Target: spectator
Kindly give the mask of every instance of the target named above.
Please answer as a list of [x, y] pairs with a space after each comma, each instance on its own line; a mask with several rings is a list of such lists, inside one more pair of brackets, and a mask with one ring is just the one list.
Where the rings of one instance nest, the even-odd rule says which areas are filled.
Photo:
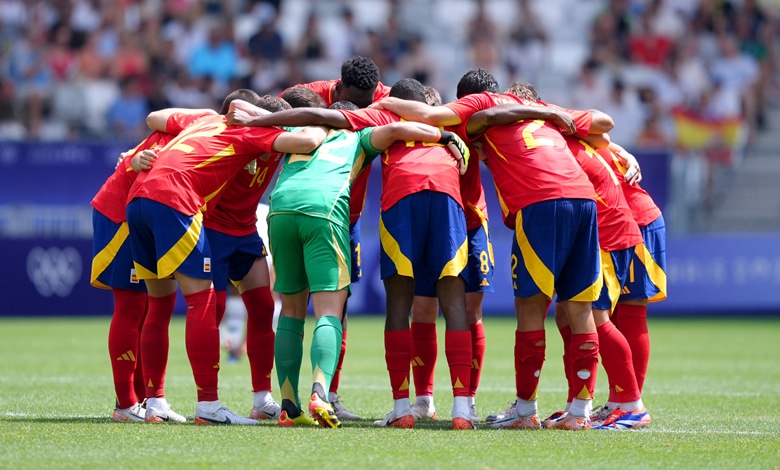
[[146, 124], [146, 116], [150, 113], [146, 98], [141, 93], [138, 78], [133, 76], [121, 78], [120, 85], [120, 96], [109, 108], [107, 112], [107, 119], [110, 130], [117, 138], [135, 142], [142, 140], [148, 132]]
[[399, 74], [405, 78], [412, 78], [424, 84], [431, 85], [435, 88], [439, 87], [437, 72], [437, 68], [434, 59], [428, 52], [422, 37], [418, 35], [414, 35], [409, 42], [409, 49], [408, 53], [401, 56], [399, 61], [398, 68]]
[[615, 141], [626, 147], [633, 145], [636, 141], [641, 131], [644, 124], [644, 118], [640, 104], [633, 89], [626, 87], [625, 83], [620, 79], [615, 79], [612, 84], [612, 88], [606, 101], [597, 107], [612, 117], [615, 123], [615, 127], [609, 133], [610, 137]]
[[322, 38], [319, 26], [319, 16], [312, 10], [307, 18], [303, 33], [294, 50], [294, 57], [305, 60], [321, 60], [326, 58], [327, 51], [325, 43]]
[[261, 24], [259, 31], [250, 37], [248, 43], [248, 52], [250, 57], [255, 60], [260, 59], [270, 62], [274, 62], [279, 61], [282, 57], [284, 49], [283, 39], [277, 28], [278, 15], [274, 15]]
[[630, 58], [634, 63], [657, 69], [661, 68], [665, 65], [671, 54], [673, 47], [671, 39], [657, 33], [654, 29], [652, 23], [651, 11], [647, 11], [640, 18], [640, 25], [632, 32], [629, 44], [629, 54]]
[[238, 61], [238, 55], [237, 50], [230, 37], [230, 28], [223, 25], [212, 27], [209, 32], [207, 42], [194, 50], [189, 62], [189, 73], [196, 78], [207, 76], [213, 79], [220, 88], [226, 87], [229, 81], [237, 75], [236, 65]]
[[41, 129], [44, 109], [47, 100], [50, 95], [53, 81], [46, 57], [47, 52], [45, 38], [45, 33], [41, 30], [30, 31], [13, 44], [9, 54], [7, 69], [8, 77], [12, 80], [16, 95], [16, 107], [22, 111], [22, 119], [30, 136], [38, 136]]
[[509, 40], [506, 50], [506, 64], [513, 81], [525, 81], [531, 83], [536, 83], [538, 73], [545, 58], [546, 46], [548, 39], [544, 23], [538, 15], [533, 11], [529, 0], [515, 0], [518, 7], [518, 17], [509, 33]]
[[65, 24], [61, 24], [52, 31], [50, 45], [48, 49], [47, 56], [48, 66], [51, 71], [54, 82], [61, 83], [70, 80], [74, 74], [76, 66], [76, 56], [71, 47], [71, 42], [72, 34], [69, 26]]
[[137, 34], [127, 31], [121, 31], [119, 38], [119, 44], [111, 63], [112, 76], [120, 80], [132, 76], [140, 77], [144, 75], [148, 72], [148, 57], [144, 50], [139, 47]]

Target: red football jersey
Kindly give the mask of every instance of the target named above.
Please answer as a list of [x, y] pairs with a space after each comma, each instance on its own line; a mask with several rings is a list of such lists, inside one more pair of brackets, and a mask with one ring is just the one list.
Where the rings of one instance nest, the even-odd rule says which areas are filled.
[[267, 160], [257, 159], [256, 171], [252, 174], [247, 170], [242, 170], [231, 180], [222, 193], [215, 206], [210, 204], [204, 212], [204, 226], [225, 234], [238, 237], [249, 235], [257, 231], [257, 210], [260, 199], [267, 189], [280, 162], [282, 154], [272, 153]]
[[622, 192], [620, 179], [596, 150], [587, 143], [577, 138], [567, 136], [566, 140], [573, 155], [585, 172], [593, 185], [596, 194], [599, 238], [600, 247], [607, 252], [630, 248], [643, 242], [641, 233]]
[[367, 183], [370, 176], [371, 166], [369, 163], [360, 173], [353, 182], [350, 192], [350, 224], [353, 224], [357, 222], [361, 216], [364, 206], [367, 193]]
[[467, 230], [472, 230], [481, 226], [488, 220], [488, 215], [484, 189], [481, 181], [480, 166], [478, 155], [474, 148], [470, 146], [471, 155], [466, 173], [460, 177], [460, 191], [465, 214]]
[[[333, 98], [333, 92], [337, 84], [341, 82], [340, 78], [335, 80], [326, 80], [300, 84], [294, 86], [302, 86], [314, 90], [325, 102], [328, 107], [335, 102]], [[390, 88], [378, 81], [374, 96], [374, 102], [389, 96]], [[278, 96], [281, 96], [286, 90], [285, 90]]]
[[624, 176], [627, 170], [620, 162], [619, 158], [607, 149], [598, 149], [599, 154], [608, 162], [620, 179], [623, 192], [634, 219], [639, 226], [646, 226], [660, 217], [662, 213], [660, 209], [654, 202], [651, 196], [638, 184], [630, 185], [625, 181]]
[[[160, 150], [152, 169], [139, 175], [130, 190], [128, 202], [137, 197], [147, 198], [169, 206], [186, 215], [194, 215], [221, 192], [232, 178], [252, 160], [266, 152], [272, 152], [273, 141], [285, 130], [266, 127], [255, 128], [236, 126], [227, 127], [225, 115], [209, 115], [186, 118], [175, 114], [169, 119], [167, 128], [170, 134], [181, 133]], [[180, 126], [186, 126], [182, 131]]]
[[533, 102], [521, 99], [513, 95], [507, 95], [484, 92], [482, 93], [467, 95], [454, 102], [444, 105], [456, 113], [460, 119], [461, 124], [457, 127], [457, 131], [462, 138], [467, 139], [465, 127], [470, 117], [477, 112], [500, 104], [519, 104], [547, 106], [551, 106], [565, 111], [571, 114], [574, 119], [578, 135], [584, 136], [588, 135], [592, 121], [592, 114], [587, 111], [570, 110], [547, 104], [541, 101]]
[[[541, 120], [522, 120], [511, 125], [490, 127], [482, 137], [486, 161], [494, 180], [505, 223], [509, 228], [514, 228], [516, 213], [530, 204], [547, 200], [566, 198], [577, 199], [594, 199], [593, 186], [570, 152], [563, 136], [554, 124]], [[505, 103], [535, 104], [510, 95], [501, 95], [489, 93], [480, 93], [466, 96], [448, 105], [465, 123], [477, 111]], [[591, 120], [583, 117], [578, 123], [577, 134], [587, 135]]]
[[[411, 141], [397, 141], [384, 151], [381, 157], [383, 182], [381, 201], [381, 209], [385, 212], [405, 196], [425, 190], [435, 191], [447, 194], [462, 206], [457, 162], [448, 150], [443, 145]], [[342, 111], [343, 115], [348, 119], [353, 130], [358, 130], [398, 122], [402, 119], [388, 110], [362, 109], [355, 111]]]
[[137, 146], [129, 152], [127, 156], [119, 163], [113, 174], [109, 177], [90, 203], [95, 209], [115, 223], [120, 223], [126, 220], [126, 202], [130, 188], [138, 175], [130, 166], [131, 160], [137, 153], [147, 149], [165, 146], [174, 136], [156, 130]]

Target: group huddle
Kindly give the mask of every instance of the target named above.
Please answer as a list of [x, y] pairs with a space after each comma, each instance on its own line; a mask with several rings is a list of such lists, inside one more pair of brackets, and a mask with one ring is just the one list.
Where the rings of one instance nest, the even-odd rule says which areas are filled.
[[[665, 299], [665, 225], [660, 210], [638, 184], [642, 176], [635, 158], [608, 138], [613, 119], [598, 111], [568, 110], [542, 102], [531, 85], [516, 83], [500, 93], [496, 79], [484, 69], [469, 70], [457, 84], [457, 100], [442, 106], [437, 92], [413, 79], [401, 79], [390, 88], [382, 84], [372, 59], [357, 56], [342, 64], [341, 79], [297, 85], [275, 97], [238, 89], [227, 96], [219, 113], [209, 110], [169, 109], [152, 112], [146, 120], [154, 133], [124, 156], [94, 199], [94, 251], [92, 285], [113, 290], [115, 305], [108, 339], [117, 400], [114, 421], [186, 422], [165, 400], [164, 383], [168, 354], [168, 329], [178, 288], [187, 302], [185, 343], [197, 390], [196, 424], [257, 424], [259, 419], [273, 419], [282, 426], [340, 427], [343, 420], [361, 419], [342, 405], [337, 390], [347, 342], [347, 301], [351, 282], [360, 280], [360, 219], [371, 162], [378, 156], [381, 164], [380, 271], [386, 291], [385, 355], [394, 402], [392, 410], [375, 425], [411, 429], [419, 419], [437, 419], [433, 398], [433, 373], [438, 349], [435, 322], [440, 309], [446, 322], [445, 351], [453, 390], [452, 429], [473, 429], [480, 420], [475, 403], [485, 349], [481, 304], [484, 292], [492, 292], [493, 261], [479, 161], [491, 171], [505, 225], [514, 231], [510, 263], [517, 323], [515, 349], [516, 399], [507, 411], [484, 418], [487, 427], [522, 429], [634, 429], [651, 423], [641, 397], [649, 356], [646, 303]], [[248, 419], [222, 406], [217, 393], [220, 352], [218, 326], [224, 316], [228, 281], [237, 288], [247, 309], [246, 347], [255, 402]], [[564, 362], [569, 393], [565, 408], [543, 420], [538, 416], [537, 392], [545, 351], [544, 317], [555, 297], [556, 323], [565, 344]], [[276, 331], [266, 246], [256, 230], [256, 208], [278, 167], [280, 173], [269, 195], [268, 247], [273, 258], [273, 290], [281, 296], [282, 307]], [[312, 387], [304, 402], [298, 394], [305, 319], [310, 302], [316, 319], [311, 345]], [[599, 353], [609, 381], [609, 401], [595, 411], [592, 405]], [[271, 372], [275, 365], [281, 402], [271, 396]], [[413, 381], [416, 398], [412, 404], [409, 389]]]

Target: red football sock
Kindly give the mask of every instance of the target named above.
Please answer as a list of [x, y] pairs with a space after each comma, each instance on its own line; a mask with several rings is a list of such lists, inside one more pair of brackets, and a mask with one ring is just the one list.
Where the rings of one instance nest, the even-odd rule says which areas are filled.
[[385, 357], [388, 371], [394, 400], [409, 398], [409, 388], [410, 366], [412, 350], [411, 332], [409, 328], [404, 330], [384, 331], [385, 351]]
[[205, 290], [184, 296], [188, 307], [185, 328], [185, 340], [187, 355], [192, 369], [197, 391], [197, 401], [214, 401], [218, 399], [218, 376], [220, 355], [219, 342], [219, 331], [215, 322], [216, 312], [215, 297], [213, 287]]
[[622, 403], [635, 401], [641, 398], [634, 373], [630, 348], [623, 334], [613, 325], [610, 320], [597, 327], [600, 353], [604, 369], [608, 377], [610, 393], [609, 402]]
[[615, 316], [619, 318], [619, 329], [623, 334], [631, 348], [633, 365], [640, 394], [642, 390], [645, 380], [649, 362], [650, 354], [650, 345], [648, 328], [647, 323], [647, 305], [618, 304], [616, 311]]
[[342, 337], [341, 348], [338, 362], [332, 379], [330, 384], [329, 391], [331, 393], [337, 394], [340, 383], [341, 369], [342, 369], [347, 346], [347, 330], [342, 330]]
[[135, 371], [138, 370], [138, 375], [142, 376], [139, 359], [139, 332], [146, 307], [147, 293], [124, 289], [112, 289], [114, 301], [114, 307], [108, 335], [108, 349], [111, 360], [114, 387], [119, 408], [128, 408], [139, 401], [134, 388], [134, 381]]
[[445, 331], [445, 354], [447, 359], [450, 372], [452, 388], [454, 397], [468, 397], [470, 389], [472, 357], [472, 342], [470, 329], [461, 331]]
[[475, 397], [479, 384], [485, 352], [485, 344], [486, 344], [484, 328], [484, 324], [480, 321], [480, 322], [470, 325], [472, 345], [472, 360], [469, 396], [471, 397]]
[[412, 372], [414, 383], [416, 396], [433, 396], [434, 388], [434, 376], [438, 353], [437, 331], [435, 323], [431, 323], [411, 322], [411, 328], [412, 350]]
[[138, 343], [136, 361], [136, 366], [133, 378], [133, 386], [138, 402], [143, 402], [146, 397], [146, 388], [143, 375], [143, 356], [141, 353], [141, 336], [142, 326], [144, 323], [146, 317], [146, 313], [148, 309], [148, 299], [144, 307], [144, 314], [139, 324], [138, 331]]
[[[574, 398], [585, 400], [592, 399], [595, 386], [598, 367], [598, 360], [599, 346], [597, 333], [583, 333], [579, 334], [572, 334], [572, 340], [569, 352], [572, 359], [572, 385]], [[595, 347], [589, 349], [580, 347], [590, 343]]]
[[227, 291], [223, 290], [215, 291], [216, 320], [217, 327], [219, 327], [224, 317], [226, 309], [227, 295]]
[[274, 352], [275, 334], [273, 330], [274, 303], [269, 286], [265, 286], [245, 291], [241, 296], [247, 311], [246, 344], [252, 383], [253, 392], [271, 390], [271, 375], [274, 362]]
[[164, 383], [168, 359], [169, 345], [169, 327], [176, 300], [176, 293], [163, 297], [156, 297], [148, 296], [148, 309], [141, 333], [141, 349], [144, 360], [143, 367], [143, 375], [146, 388], [146, 398], [164, 398]]
[[516, 337], [514, 353], [515, 360], [516, 382], [516, 393], [518, 398], [525, 400], [536, 400], [540, 375], [545, 358], [546, 347], [544, 330], [535, 330], [526, 332], [516, 331]]
[[567, 399], [567, 403], [571, 403], [572, 399], [574, 398], [572, 394], [573, 386], [572, 381], [571, 358], [569, 351], [572, 339], [572, 333], [570, 325], [567, 325], [559, 329], [563, 342], [563, 361], [564, 369], [569, 391]]

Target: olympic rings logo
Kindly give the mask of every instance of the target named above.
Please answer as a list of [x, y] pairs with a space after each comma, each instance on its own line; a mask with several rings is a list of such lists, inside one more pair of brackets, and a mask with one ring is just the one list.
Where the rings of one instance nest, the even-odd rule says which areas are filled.
[[59, 297], [67, 297], [72, 291], [75, 285], [81, 277], [83, 264], [81, 256], [75, 248], [71, 247], [60, 248], [56, 247], [51, 247], [47, 249], [37, 246], [30, 251], [27, 258], [27, 274], [41, 296], [48, 297], [55, 295]]

